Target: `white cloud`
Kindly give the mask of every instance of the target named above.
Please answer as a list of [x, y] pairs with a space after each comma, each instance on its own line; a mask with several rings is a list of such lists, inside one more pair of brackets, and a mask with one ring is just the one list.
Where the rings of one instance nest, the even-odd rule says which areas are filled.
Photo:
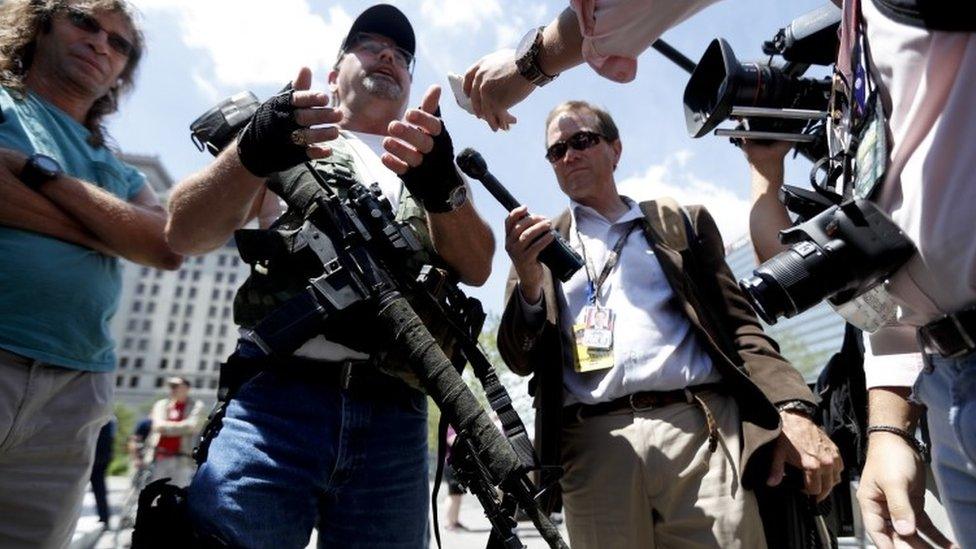
[[[518, 41], [528, 29], [549, 23], [546, 15], [548, 10], [544, 3], [503, 3], [498, 0], [483, 0], [475, 2], [463, 2], [456, 0], [419, 0], [420, 21], [414, 22], [418, 32], [418, 39], [424, 62], [429, 62], [437, 73], [461, 72], [481, 57], [499, 49], [514, 48]], [[468, 47], [444, 47], [444, 44], [455, 44], [466, 43]]]
[[[325, 77], [334, 60], [341, 41], [352, 22], [352, 17], [340, 6], [331, 7], [324, 17], [311, 11], [308, 0], [281, 0], [271, 3], [261, 0], [134, 0], [144, 12], [163, 11], [174, 13], [181, 28], [185, 45], [204, 52], [211, 62], [212, 74], [201, 74], [196, 79], [200, 84], [208, 77], [226, 87], [245, 87], [253, 85], [284, 83], [293, 78], [302, 64], [311, 67], [317, 85], [323, 85]], [[211, 92], [202, 86], [205, 93]]]
[[693, 156], [692, 151], [680, 150], [670, 155], [663, 163], [650, 166], [643, 173], [630, 176], [618, 183], [620, 192], [638, 201], [651, 199], [661, 196], [671, 196], [683, 205], [701, 204], [705, 206], [714, 218], [726, 244], [731, 243], [747, 233], [748, 229], [748, 216], [751, 206], [749, 201], [727, 189], [698, 177], [691, 169]]

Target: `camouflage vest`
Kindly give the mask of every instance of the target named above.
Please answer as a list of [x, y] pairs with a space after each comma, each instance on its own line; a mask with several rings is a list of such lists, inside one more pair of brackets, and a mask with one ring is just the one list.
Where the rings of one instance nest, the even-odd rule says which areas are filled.
[[[295, 235], [304, 222], [303, 212], [288, 209], [269, 229], [244, 229], [236, 233], [237, 243], [242, 259], [251, 265], [251, 273], [236, 294], [234, 304], [234, 318], [236, 323], [245, 328], [253, 326], [273, 310], [307, 287], [310, 279], [319, 275], [320, 265], [302, 265], [289, 253]], [[343, 312], [343, 318], [324, 334], [328, 339], [374, 356], [381, 369], [402, 379], [416, 388], [420, 388], [416, 378], [400, 357], [388, 355], [376, 348], [375, 313], [364, 308]], [[423, 265], [430, 264], [444, 268], [445, 264], [434, 250], [427, 223], [426, 211], [404, 186], [401, 191], [395, 217], [411, 227], [424, 248], [404, 265], [411, 277], [416, 276]], [[329, 143], [334, 152], [327, 158], [314, 161], [315, 169], [327, 179], [351, 179], [362, 185], [370, 185], [356, 171], [354, 153], [343, 136]], [[447, 325], [422, 308], [405, 293], [426, 325], [448, 355], [453, 346]], [[274, 174], [271, 178], [302, 178], [315, 182], [304, 165]], [[331, 186], [342, 198], [347, 192], [340, 186]]]

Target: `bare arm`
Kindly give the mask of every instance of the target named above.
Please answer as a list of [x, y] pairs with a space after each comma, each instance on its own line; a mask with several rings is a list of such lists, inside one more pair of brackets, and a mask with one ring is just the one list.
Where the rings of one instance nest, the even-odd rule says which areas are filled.
[[264, 179], [252, 175], [241, 163], [238, 157], [236, 144], [232, 143], [208, 166], [179, 183], [171, 193], [169, 202], [170, 218], [165, 230], [166, 238], [173, 249], [184, 254], [200, 254], [216, 249], [225, 244], [235, 230], [241, 227], [255, 215], [254, 206], [263, 195]]
[[148, 186], [144, 186], [132, 202], [127, 202], [94, 185], [72, 177], [62, 176], [41, 185], [40, 191], [45, 197], [75, 218], [110, 249], [117, 251], [120, 256], [138, 263], [163, 269], [176, 270], [182, 263], [182, 257], [172, 251], [166, 243], [163, 232], [166, 222], [166, 213]]
[[[459, 275], [463, 282], [473, 285], [482, 285], [490, 274], [494, 243], [493, 235], [486, 223], [479, 215], [470, 199], [455, 210], [444, 213], [428, 213], [427, 218], [431, 239], [435, 249]], [[383, 142], [385, 152], [380, 159], [387, 168], [401, 176], [424, 162], [425, 156], [431, 153], [434, 145], [433, 136], [446, 132], [441, 120], [436, 115], [441, 91], [439, 86], [431, 86], [425, 94], [420, 109], [409, 109], [402, 120], [391, 121], [389, 125], [389, 135]], [[449, 163], [440, 174], [456, 169], [453, 164], [453, 153], [446, 155]], [[416, 196], [418, 191], [410, 190]]]
[[582, 38], [577, 15], [571, 8], [565, 8], [558, 17], [544, 28], [542, 49], [539, 55], [538, 60], [541, 69], [547, 74], [552, 75], [564, 72], [583, 63], [582, 48]]
[[75, 219], [63, 211], [42, 195], [28, 188], [5, 167], [0, 167], [0, 224], [15, 228], [34, 232], [86, 247], [111, 256], [118, 255], [83, 226]]
[[432, 242], [437, 253], [457, 272], [464, 283], [476, 286], [483, 285], [491, 273], [491, 261], [494, 251], [494, 237], [486, 222], [480, 217], [470, 200], [456, 210], [446, 213], [427, 213]]
[[778, 232], [792, 226], [792, 222], [785, 207], [779, 200], [778, 195], [784, 181], [784, 157], [791, 147], [791, 143], [776, 143], [769, 145], [761, 145], [745, 141], [742, 146], [747, 158], [750, 170], [752, 206], [749, 219], [750, 235], [756, 256], [759, 262], [765, 261], [788, 248], [779, 241]]
[[[865, 529], [878, 547], [929, 546], [918, 536], [919, 532], [925, 534], [939, 547], [953, 547], [952, 543], [934, 526], [924, 510], [925, 486], [925, 464], [912, 446], [897, 434], [885, 432], [874, 432], [869, 437], [866, 460], [857, 494]], [[869, 390], [869, 425], [887, 425], [913, 433], [917, 419], [917, 408], [908, 401], [910, 387], [876, 387]]]
[[[463, 86], [464, 92], [471, 98], [474, 114], [485, 120], [494, 132], [499, 129], [507, 130], [517, 120], [508, 110], [529, 96], [537, 87], [519, 74], [512, 50], [502, 50], [483, 57], [466, 71]], [[567, 8], [552, 22], [544, 28], [542, 47], [537, 59], [541, 70], [546, 74], [555, 75], [582, 63], [582, 38], [576, 13]]]
[[[169, 205], [171, 217], [166, 229], [166, 238], [173, 249], [185, 254], [201, 254], [215, 249], [227, 242], [233, 232], [258, 214], [265, 197], [263, 193], [265, 178], [254, 175], [244, 166], [238, 153], [238, 141], [235, 140], [226, 147], [213, 163], [180, 183], [172, 192]], [[321, 143], [334, 139], [339, 134], [336, 127], [312, 127], [327, 124], [335, 124], [341, 120], [341, 112], [326, 107], [329, 98], [325, 93], [311, 91], [312, 72], [304, 66], [292, 82], [293, 88], [288, 114], [292, 119], [296, 132], [301, 131], [309, 144], [305, 149], [306, 159], [323, 158], [331, 154], [331, 149]], [[268, 149], [268, 137], [251, 149], [249, 158], [253, 159], [255, 149]], [[259, 106], [259, 113], [263, 108], [273, 112], [272, 99]], [[268, 172], [284, 170], [291, 166], [280, 166]], [[265, 119], [282, 119], [279, 113]]]

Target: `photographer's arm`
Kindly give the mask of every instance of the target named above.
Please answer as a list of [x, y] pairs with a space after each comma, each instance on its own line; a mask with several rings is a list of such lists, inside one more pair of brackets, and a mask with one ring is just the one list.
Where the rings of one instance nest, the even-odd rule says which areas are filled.
[[[925, 465], [915, 448], [899, 435], [888, 432], [874, 432], [869, 435], [866, 459], [856, 496], [859, 504], [865, 529], [878, 547], [929, 546], [918, 534], [924, 534], [939, 547], [948, 548], [955, 547], [931, 521], [924, 509], [925, 491]], [[918, 412], [917, 407], [909, 401], [910, 387], [871, 387], [869, 391], [869, 425], [886, 425], [914, 433]]]
[[793, 145], [788, 142], [778, 142], [767, 145], [744, 140], [741, 146], [746, 156], [750, 170], [752, 209], [749, 216], [750, 235], [755, 254], [760, 264], [788, 248], [779, 241], [778, 233], [792, 226], [792, 222], [785, 207], [779, 199], [778, 194], [784, 182], [784, 158]]

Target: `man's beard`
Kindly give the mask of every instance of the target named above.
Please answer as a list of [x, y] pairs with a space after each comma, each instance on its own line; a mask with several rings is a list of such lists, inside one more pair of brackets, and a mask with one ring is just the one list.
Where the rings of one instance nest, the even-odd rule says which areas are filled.
[[401, 98], [403, 94], [403, 87], [391, 78], [379, 73], [372, 73], [365, 76], [362, 81], [363, 88], [370, 94], [377, 97], [388, 100], [397, 100]]

